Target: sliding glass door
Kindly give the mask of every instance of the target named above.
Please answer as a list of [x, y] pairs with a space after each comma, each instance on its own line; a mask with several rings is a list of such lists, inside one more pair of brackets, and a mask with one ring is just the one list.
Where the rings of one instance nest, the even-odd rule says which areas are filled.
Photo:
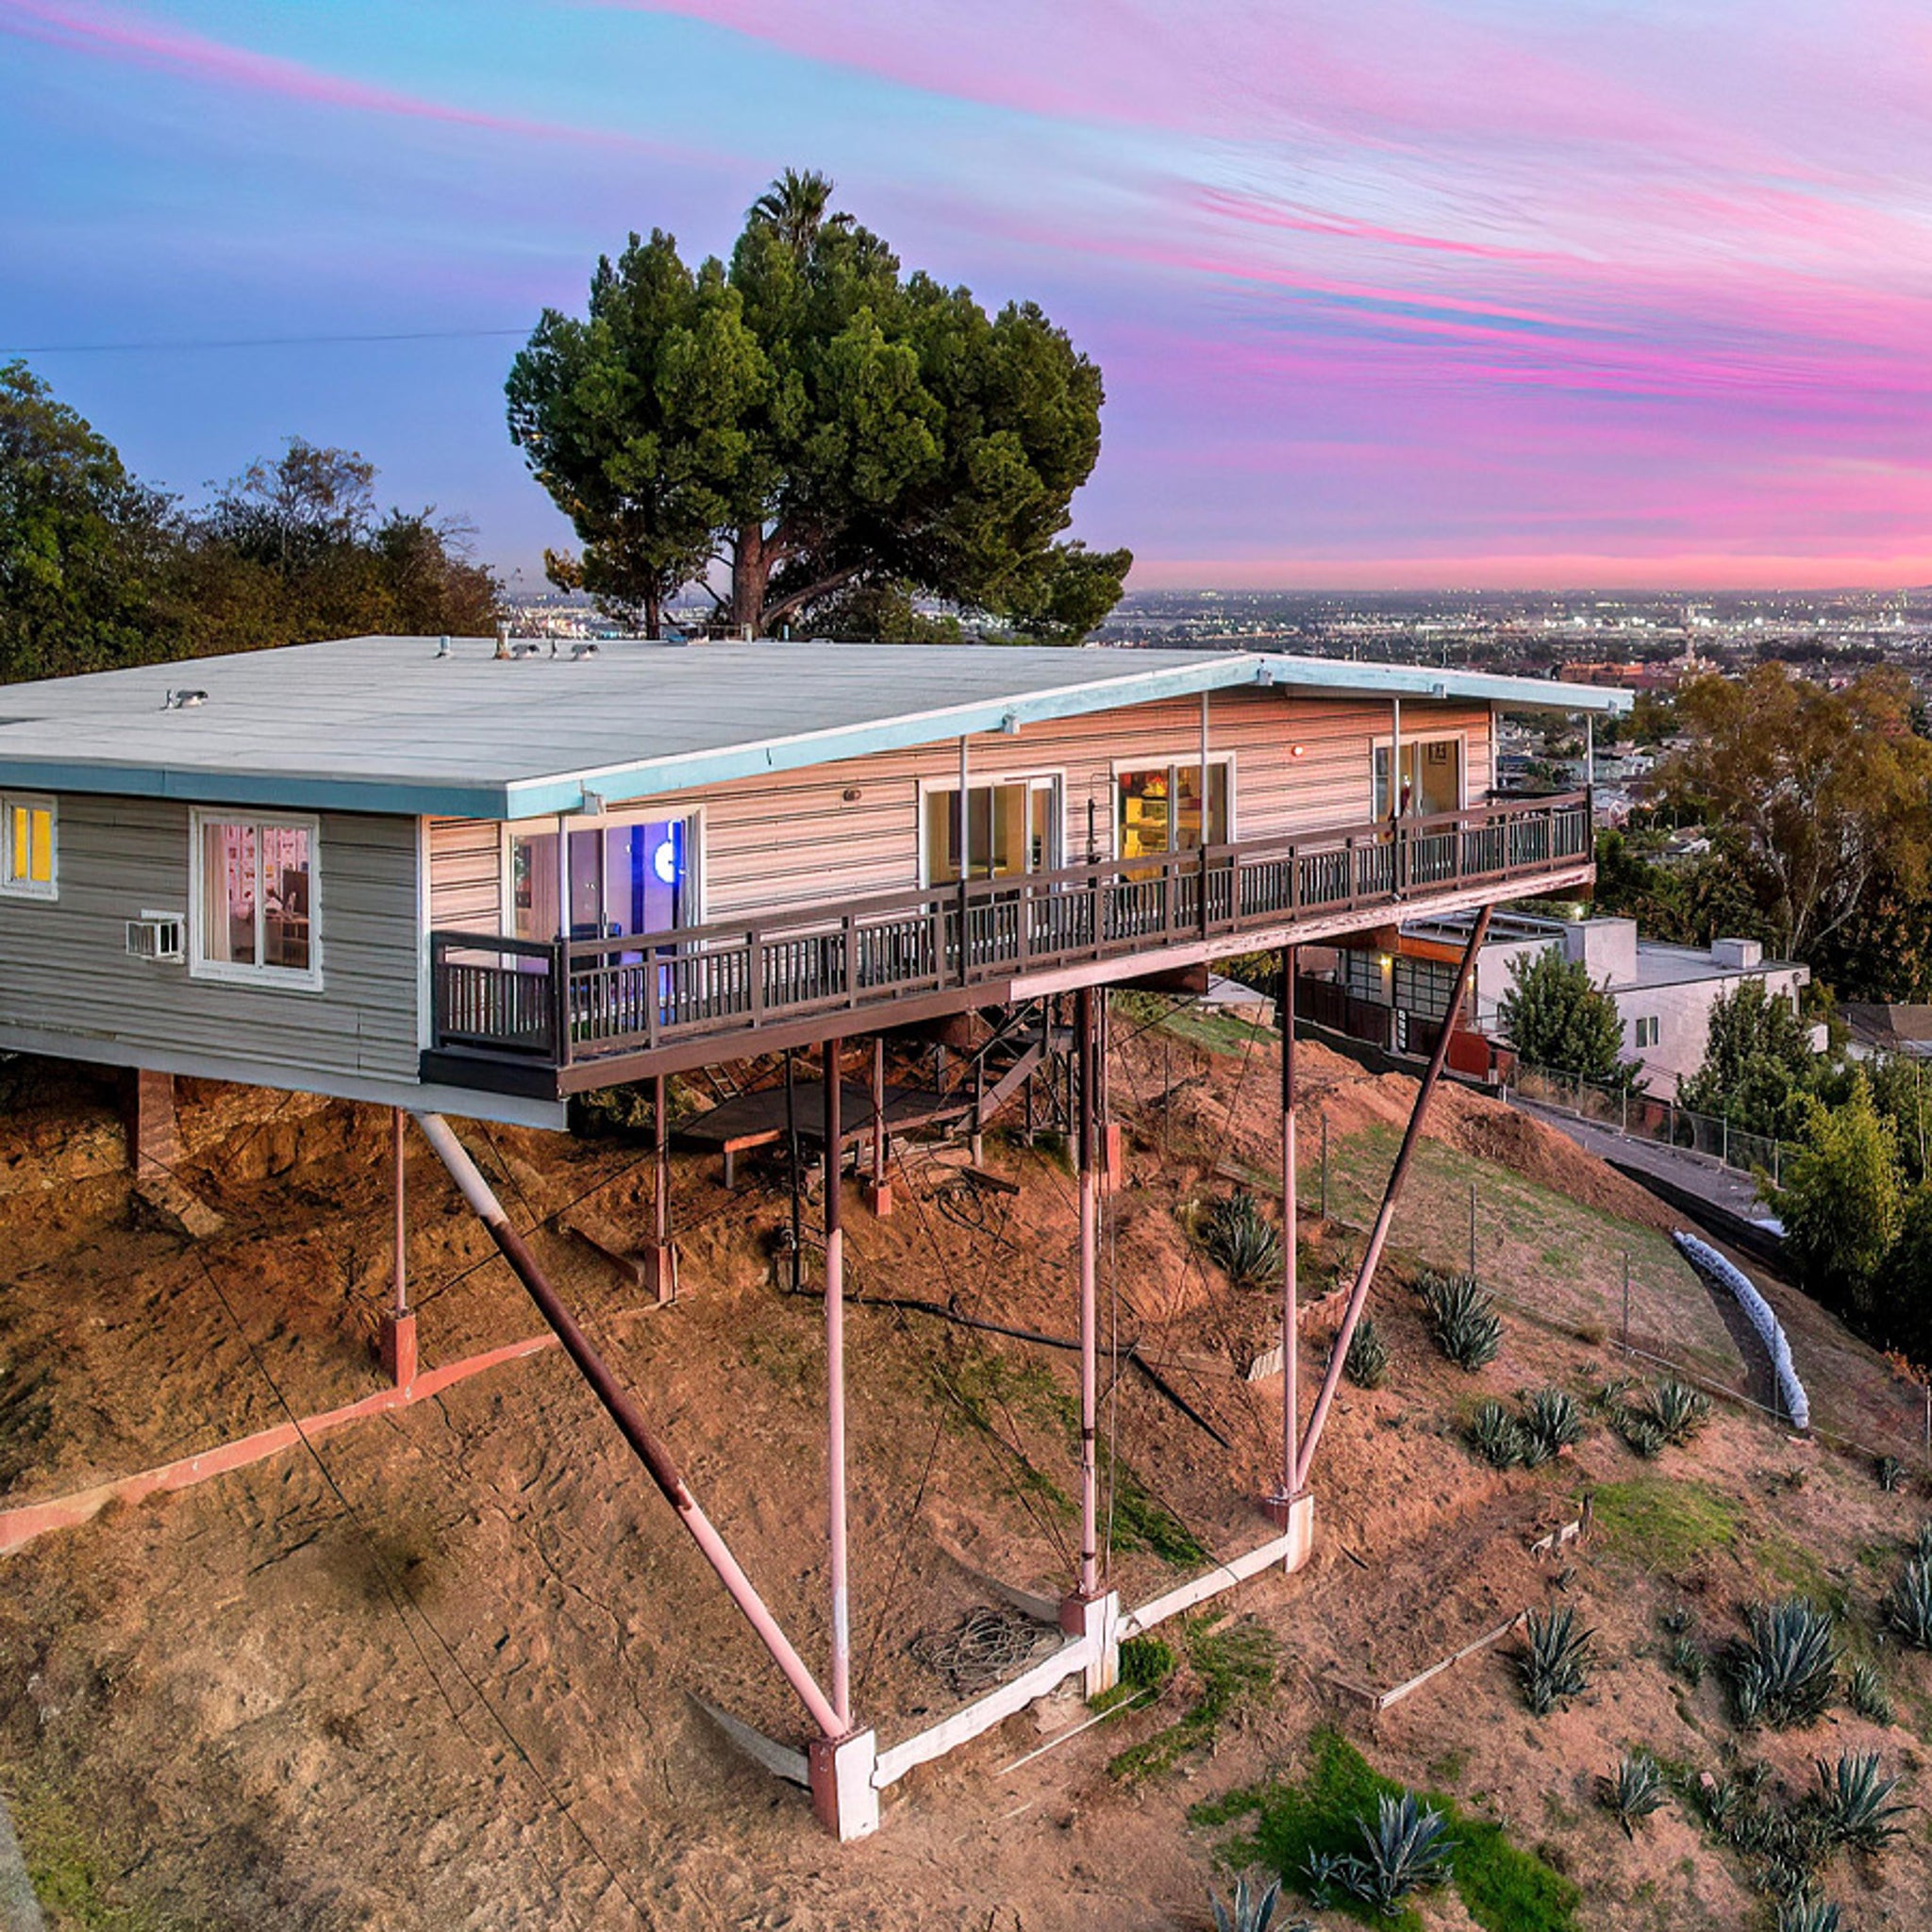
[[[670, 931], [697, 921], [695, 821], [680, 818], [570, 827], [566, 854], [567, 871], [559, 871], [558, 830], [513, 830], [510, 841], [509, 871], [512, 931], [517, 938], [549, 941], [565, 934], [573, 940], [618, 940]], [[558, 913], [567, 891], [568, 925]]]

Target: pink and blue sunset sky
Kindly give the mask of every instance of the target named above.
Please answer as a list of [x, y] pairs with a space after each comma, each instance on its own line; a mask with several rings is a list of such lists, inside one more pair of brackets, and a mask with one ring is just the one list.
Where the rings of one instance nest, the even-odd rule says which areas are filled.
[[[579, 310], [591, 261], [633, 228], [671, 228], [690, 258], [727, 249], [748, 200], [784, 165], [828, 171], [845, 205], [916, 264], [993, 304], [1030, 294], [1104, 367], [1108, 394], [1101, 468], [1078, 503], [1079, 534], [1137, 550], [1136, 586], [1887, 585], [1932, 581], [1932, 16], [1922, 0], [764, 0], [506, 5], [506, 0], [191, 0], [165, 8], [0, 0], [0, 357], [20, 351], [149, 478], [192, 494], [292, 434], [358, 447], [380, 466], [385, 497], [468, 515], [485, 557], [535, 587], [541, 546], [569, 537], [505, 437], [500, 382], [517, 340], [545, 303]], [[472, 336], [103, 354], [88, 346], [457, 333]]]

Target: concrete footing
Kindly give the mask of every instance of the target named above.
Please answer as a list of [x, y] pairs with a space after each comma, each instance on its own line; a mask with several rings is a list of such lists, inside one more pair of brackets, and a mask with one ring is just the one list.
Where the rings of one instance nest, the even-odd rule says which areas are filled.
[[398, 1316], [391, 1311], [383, 1317], [378, 1347], [380, 1365], [397, 1389], [407, 1391], [415, 1380], [418, 1367], [417, 1321], [413, 1311]]
[[674, 1245], [651, 1243], [640, 1250], [638, 1257], [643, 1274], [642, 1286], [659, 1307], [670, 1306], [677, 1297], [677, 1251]]
[[1314, 1532], [1314, 1492], [1304, 1491], [1293, 1496], [1274, 1494], [1263, 1498], [1262, 1507], [1270, 1521], [1284, 1533], [1286, 1545], [1281, 1558], [1284, 1573], [1293, 1573], [1306, 1565], [1312, 1554]]
[[879, 1793], [874, 1782], [877, 1765], [876, 1732], [867, 1729], [836, 1740], [813, 1739], [807, 1749], [808, 1783], [814, 1815], [822, 1826], [843, 1843], [876, 1834], [880, 1822]]
[[876, 1220], [890, 1219], [893, 1210], [892, 1190], [890, 1182], [874, 1182], [866, 1179], [861, 1186], [862, 1197], [868, 1209]]
[[1118, 1682], [1121, 1609], [1118, 1593], [1110, 1591], [1090, 1599], [1074, 1593], [1061, 1600], [1058, 1616], [1059, 1627], [1069, 1637], [1089, 1639], [1094, 1648], [1083, 1673], [1083, 1689], [1090, 1700], [1114, 1688]]

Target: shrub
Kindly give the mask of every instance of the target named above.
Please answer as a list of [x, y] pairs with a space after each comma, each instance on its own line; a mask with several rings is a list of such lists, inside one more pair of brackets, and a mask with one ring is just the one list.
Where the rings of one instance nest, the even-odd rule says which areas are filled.
[[1200, 1240], [1207, 1253], [1236, 1287], [1250, 1287], [1267, 1282], [1278, 1273], [1281, 1263], [1280, 1235], [1261, 1213], [1254, 1196], [1239, 1191], [1228, 1198], [1214, 1203], [1208, 1212]]
[[1544, 1459], [1579, 1441], [1585, 1429], [1577, 1403], [1568, 1392], [1553, 1388], [1545, 1388], [1533, 1392], [1524, 1400], [1522, 1425], [1524, 1436], [1542, 1448]]
[[1500, 1350], [1503, 1324], [1495, 1313], [1492, 1300], [1472, 1275], [1447, 1276], [1431, 1271], [1421, 1275], [1416, 1284], [1434, 1339], [1447, 1358], [1471, 1373], [1492, 1361]]
[[1636, 1824], [1658, 1809], [1665, 1801], [1662, 1775], [1657, 1761], [1646, 1752], [1623, 1753], [1615, 1775], [1599, 1778], [1599, 1798], [1614, 1814], [1627, 1837], [1634, 1838]]
[[1495, 1468], [1506, 1469], [1521, 1465], [1525, 1461], [1525, 1438], [1518, 1423], [1502, 1403], [1491, 1400], [1481, 1404], [1474, 1412], [1470, 1424], [1469, 1439], [1472, 1447]]
[[1329, 1898], [1338, 1888], [1390, 1916], [1396, 1916], [1402, 1901], [1413, 1892], [1446, 1881], [1453, 1876], [1453, 1842], [1446, 1838], [1447, 1824], [1441, 1811], [1421, 1805], [1412, 1793], [1404, 1792], [1400, 1798], [1379, 1795], [1374, 1824], [1363, 1816], [1357, 1821], [1366, 1855], [1310, 1853], [1306, 1869], [1316, 1898]]
[[1579, 1694], [1586, 1689], [1594, 1633], [1578, 1628], [1574, 1608], [1566, 1607], [1544, 1615], [1529, 1610], [1524, 1621], [1525, 1648], [1516, 1661], [1528, 1707], [1534, 1715], [1546, 1716], [1561, 1701]]
[[1877, 1753], [1840, 1753], [1834, 1765], [1817, 1760], [1820, 1791], [1818, 1809], [1827, 1842], [1869, 1854], [1877, 1852], [1890, 1839], [1898, 1836], [1900, 1828], [1893, 1821], [1907, 1814], [1908, 1807], [1889, 1802], [1900, 1780], [1881, 1774]]
[[1654, 1421], [1665, 1442], [1679, 1447], [1688, 1442], [1708, 1424], [1711, 1412], [1710, 1403], [1704, 1394], [1673, 1378], [1666, 1378], [1658, 1383], [1652, 1392], [1648, 1407], [1649, 1418]]
[[1803, 1598], [1793, 1597], [1770, 1606], [1757, 1605], [1746, 1609], [1748, 1636], [1733, 1647], [1733, 1688], [1739, 1717], [1747, 1726], [1764, 1723], [1780, 1729], [1810, 1724], [1822, 1717], [1833, 1694], [1839, 1653], [1831, 1617]]
[[1380, 1388], [1386, 1382], [1390, 1362], [1389, 1351], [1371, 1317], [1365, 1314], [1357, 1324], [1344, 1360], [1344, 1372], [1350, 1380], [1360, 1387], [1371, 1390]]
[[1871, 1662], [1860, 1660], [1851, 1665], [1847, 1673], [1845, 1691], [1847, 1704], [1855, 1713], [1875, 1723], [1889, 1724], [1892, 1719], [1892, 1709], [1880, 1674]]
[[1894, 1581], [1882, 1605], [1885, 1621], [1914, 1647], [1932, 1651], [1932, 1560], [1921, 1555], [1908, 1559], [1899, 1578]]

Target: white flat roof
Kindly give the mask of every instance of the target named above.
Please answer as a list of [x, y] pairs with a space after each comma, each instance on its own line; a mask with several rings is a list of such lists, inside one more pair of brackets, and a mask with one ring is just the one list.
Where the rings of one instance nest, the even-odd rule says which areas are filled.
[[[1631, 697], [1613, 690], [1468, 673], [1263, 654], [977, 645], [921, 646], [763, 641], [672, 645], [630, 640], [599, 642], [594, 655], [574, 659], [569, 644], [497, 662], [494, 639], [458, 639], [442, 658], [434, 638], [365, 637], [0, 687], [0, 784], [295, 808], [509, 818], [581, 808], [587, 790], [615, 803], [756, 774], [1215, 689], [1272, 684], [1315, 695], [1457, 699], [1557, 710], [1624, 711]], [[170, 709], [170, 692], [204, 692], [205, 702]]]

